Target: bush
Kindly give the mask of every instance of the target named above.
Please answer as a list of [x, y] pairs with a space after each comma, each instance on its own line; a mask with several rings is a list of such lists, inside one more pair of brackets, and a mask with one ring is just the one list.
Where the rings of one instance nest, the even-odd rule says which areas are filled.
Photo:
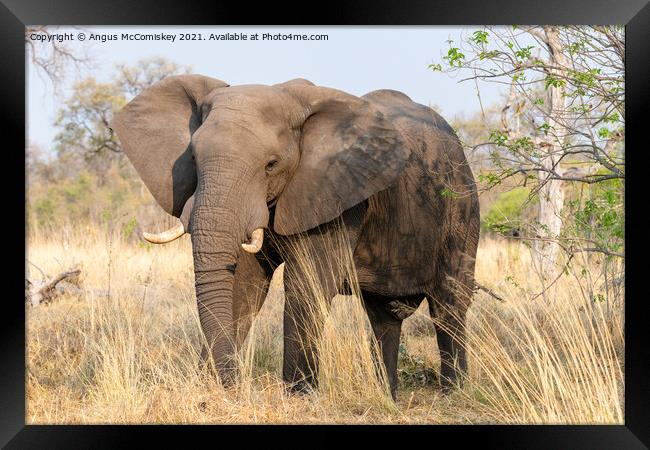
[[[39, 227], [57, 229], [70, 225], [91, 224], [118, 230], [128, 239], [139, 239], [136, 228], [140, 225], [150, 226], [155, 229], [164, 227], [173, 218], [165, 214], [135, 175], [120, 165], [119, 161], [115, 161], [102, 175], [89, 170], [81, 170], [76, 173], [54, 177], [47, 180], [33, 176], [27, 190], [27, 219], [29, 228]], [[59, 165], [56, 159], [51, 165]], [[163, 224], [153, 223], [163, 220]]]
[[489, 209], [482, 219], [481, 224], [482, 231], [493, 231], [502, 234], [506, 234], [517, 233], [527, 218], [533, 214], [533, 207], [537, 202], [536, 196], [529, 201], [530, 189], [525, 187], [516, 187], [508, 191], [501, 193], [492, 204]]
[[601, 249], [613, 252], [622, 252], [624, 248], [624, 230], [625, 226], [624, 213], [624, 182], [619, 179], [613, 179], [587, 186], [566, 203], [567, 216], [570, 220], [566, 221], [563, 234], [568, 237], [574, 235], [588, 240]]

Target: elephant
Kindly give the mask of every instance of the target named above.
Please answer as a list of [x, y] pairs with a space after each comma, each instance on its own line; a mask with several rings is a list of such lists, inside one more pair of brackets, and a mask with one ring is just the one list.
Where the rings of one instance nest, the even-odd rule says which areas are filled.
[[[202, 356], [212, 356], [218, 377], [226, 387], [237, 381], [237, 368], [233, 356], [247, 335], [252, 316], [260, 309], [275, 267], [284, 261], [284, 348], [282, 375], [290, 392], [301, 392], [317, 388], [317, 350], [306, 334], [310, 319], [305, 311], [310, 301], [300, 289], [301, 269], [294, 256], [280, 252], [276, 243], [305, 235], [316, 252], [325, 252], [324, 238], [340, 220], [352, 250], [363, 304], [379, 346], [393, 398], [397, 391], [397, 363], [402, 323], [425, 298], [434, 321], [441, 360], [441, 386], [446, 393], [459, 383], [466, 370], [465, 319], [474, 286], [474, 270], [479, 234], [479, 203], [475, 181], [456, 133], [440, 115], [396, 90], [377, 90], [359, 97], [300, 78], [273, 85], [250, 84], [233, 86], [212, 77], [190, 74], [169, 76], [140, 93], [115, 115], [111, 123], [124, 152], [159, 205], [168, 213], [180, 219], [177, 226], [163, 233], [143, 235], [150, 242], [165, 243], [189, 232], [192, 245], [198, 313], [206, 342]], [[345, 286], [344, 275], [321, 269], [316, 276], [332, 298]]]

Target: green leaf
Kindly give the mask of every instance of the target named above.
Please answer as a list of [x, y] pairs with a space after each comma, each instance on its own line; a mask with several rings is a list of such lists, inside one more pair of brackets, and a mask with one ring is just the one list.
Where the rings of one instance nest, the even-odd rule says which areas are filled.
[[451, 67], [455, 66], [462, 67], [462, 62], [465, 58], [465, 55], [461, 52], [459, 48], [453, 47], [449, 49], [447, 56], [443, 57], [443, 59], [447, 60]]
[[611, 132], [608, 128], [604, 127], [601, 127], [598, 131], [598, 136], [602, 138], [606, 138], [610, 137], [611, 133]]
[[446, 198], [455, 199], [459, 197], [459, 194], [450, 189], [446, 187], [442, 189], [440, 193], [441, 197]]
[[531, 57], [531, 50], [535, 47], [532, 45], [525, 47], [515, 52], [515, 56], [519, 59], [521, 60], [525, 60]]
[[487, 184], [489, 188], [493, 187], [499, 184], [501, 181], [500, 177], [495, 173], [482, 173], [478, 175], [479, 182]]
[[502, 146], [506, 143], [508, 138], [504, 131], [498, 130], [492, 130], [490, 133], [489, 137], [490, 141], [494, 142], [497, 145]]
[[475, 31], [473, 34], [472, 40], [478, 45], [484, 44], [484, 45], [488, 43], [487, 39], [488, 33], [485, 31]]
[[529, 151], [534, 148], [534, 144], [531, 138], [527, 136], [525, 136], [515, 140], [509, 147], [512, 150], [518, 151], [525, 150]]
[[566, 81], [562, 79], [554, 77], [554, 76], [550, 74], [545, 77], [545, 89], [547, 89], [551, 86], [556, 87], [561, 87], [565, 85]]
[[522, 71], [518, 71], [520, 72], [516, 72], [512, 77], [513, 82], [524, 81], [526, 81], [526, 76], [524, 72]]
[[491, 50], [493, 51], [483, 51], [478, 54], [478, 56], [480, 60], [491, 59], [499, 55], [500, 52], [496, 50]]

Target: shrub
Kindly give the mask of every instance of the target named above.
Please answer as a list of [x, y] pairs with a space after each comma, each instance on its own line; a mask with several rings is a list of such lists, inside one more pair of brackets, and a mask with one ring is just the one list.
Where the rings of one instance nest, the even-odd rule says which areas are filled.
[[533, 207], [537, 202], [536, 196], [529, 202], [530, 189], [525, 187], [517, 187], [508, 191], [501, 193], [492, 204], [487, 213], [482, 219], [481, 228], [485, 231], [493, 231], [502, 234], [508, 234], [519, 230], [527, 217], [531, 215]]

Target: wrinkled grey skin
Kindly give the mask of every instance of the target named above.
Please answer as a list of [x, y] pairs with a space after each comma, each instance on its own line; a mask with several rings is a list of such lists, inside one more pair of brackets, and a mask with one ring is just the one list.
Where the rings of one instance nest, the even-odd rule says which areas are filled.
[[[474, 261], [479, 235], [479, 206], [474, 180], [455, 133], [439, 115], [396, 91], [381, 90], [357, 97], [299, 79], [276, 85], [246, 85], [231, 87], [217, 79], [196, 75], [170, 76], [139, 95], [115, 116], [112, 125], [126, 153], [156, 200], [168, 213], [180, 218], [192, 237], [197, 302], [201, 324], [222, 381], [227, 384], [235, 380], [236, 369], [232, 356], [247, 334], [251, 316], [260, 309], [274, 268], [285, 261], [285, 293], [283, 378], [296, 390], [315, 384], [316, 354], [303, 329], [312, 325], [304, 311], [309, 299], [300, 295], [300, 266], [275, 245], [305, 232], [317, 254], [324, 251], [326, 236], [334, 232], [333, 221], [342, 217], [354, 254], [354, 261], [366, 309], [381, 349], [394, 397], [397, 384], [397, 357], [402, 321], [427, 297], [432, 316], [439, 322], [437, 333], [442, 363], [442, 387], [448, 389], [466, 368], [466, 356], [460, 341], [464, 335], [464, 319], [473, 286]], [[242, 251], [241, 246], [258, 226], [265, 229], [264, 248], [255, 256]], [[325, 269], [318, 275], [332, 297], [346, 285], [342, 275]]]

